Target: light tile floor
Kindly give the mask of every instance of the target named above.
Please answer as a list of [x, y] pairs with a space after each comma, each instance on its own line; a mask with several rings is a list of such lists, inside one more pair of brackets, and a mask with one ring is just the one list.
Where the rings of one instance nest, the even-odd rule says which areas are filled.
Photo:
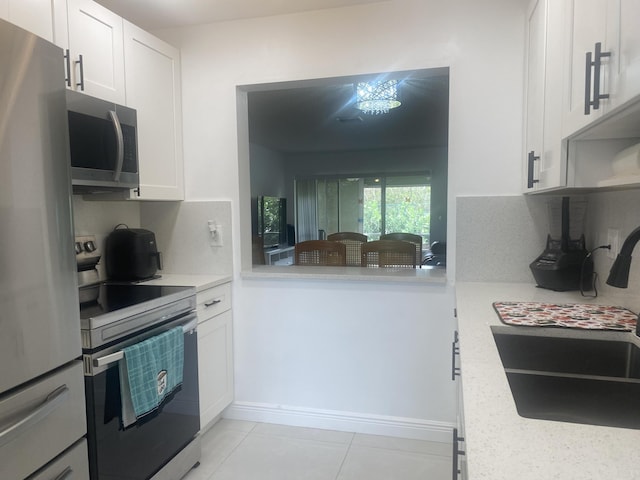
[[200, 466], [188, 473], [184, 480], [446, 480], [451, 479], [451, 444], [371, 435], [222, 419], [204, 434], [202, 440], [202, 453]]

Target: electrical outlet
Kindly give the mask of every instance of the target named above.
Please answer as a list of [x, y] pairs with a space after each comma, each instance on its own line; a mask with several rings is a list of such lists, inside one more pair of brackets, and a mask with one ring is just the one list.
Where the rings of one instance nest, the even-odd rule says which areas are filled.
[[612, 247], [608, 250], [607, 255], [609, 258], [614, 259], [616, 258], [619, 252], [619, 230], [615, 229], [609, 228], [607, 234], [607, 243]]

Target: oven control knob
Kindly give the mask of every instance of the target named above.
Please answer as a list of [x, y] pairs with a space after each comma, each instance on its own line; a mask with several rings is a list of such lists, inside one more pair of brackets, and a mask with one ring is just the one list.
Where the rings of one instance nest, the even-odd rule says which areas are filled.
[[75, 251], [76, 255], [80, 254], [83, 250], [83, 247], [81, 242], [75, 242]]
[[84, 242], [84, 248], [87, 253], [90, 253], [96, 250], [97, 247], [93, 241], [88, 241]]

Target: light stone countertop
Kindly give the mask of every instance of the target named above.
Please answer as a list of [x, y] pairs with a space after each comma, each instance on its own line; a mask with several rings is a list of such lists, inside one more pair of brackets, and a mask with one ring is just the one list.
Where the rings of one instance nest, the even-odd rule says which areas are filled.
[[176, 286], [194, 286], [198, 292], [232, 281], [232, 275], [201, 275], [179, 274], [161, 274], [161, 278], [145, 281], [145, 284], [153, 285]]
[[633, 333], [584, 331], [569, 329], [506, 326], [501, 322], [492, 306], [493, 301], [522, 301], [564, 303], [589, 303], [621, 305], [606, 298], [584, 298], [577, 292], [555, 292], [538, 288], [528, 283], [456, 283], [456, 299], [460, 345], [460, 362], [464, 411], [464, 437], [469, 480], [601, 480], [640, 480], [640, 470], [636, 458], [637, 445], [640, 440], [640, 430], [575, 424], [519, 417], [492, 334], [491, 327], [552, 336], [584, 336], [628, 340], [640, 345], [640, 340]]
[[425, 266], [416, 269], [410, 268], [371, 268], [343, 266], [312, 266], [292, 265], [290, 266], [255, 266], [250, 270], [242, 271], [241, 276], [245, 278], [254, 278], [258, 279], [273, 278], [302, 280], [307, 279], [336, 281], [334, 280], [404, 283], [429, 283], [446, 284], [446, 268]]

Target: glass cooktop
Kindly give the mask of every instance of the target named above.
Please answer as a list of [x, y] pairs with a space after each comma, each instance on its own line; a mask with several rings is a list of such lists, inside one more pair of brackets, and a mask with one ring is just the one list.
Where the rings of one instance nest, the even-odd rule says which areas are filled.
[[80, 304], [80, 319], [86, 319], [93, 318], [130, 307], [137, 306], [166, 297], [174, 297], [175, 294], [186, 293], [190, 291], [194, 291], [193, 287], [177, 286], [166, 286], [134, 284], [102, 283], [95, 287], [88, 288], [98, 288], [97, 299], [93, 301]]

